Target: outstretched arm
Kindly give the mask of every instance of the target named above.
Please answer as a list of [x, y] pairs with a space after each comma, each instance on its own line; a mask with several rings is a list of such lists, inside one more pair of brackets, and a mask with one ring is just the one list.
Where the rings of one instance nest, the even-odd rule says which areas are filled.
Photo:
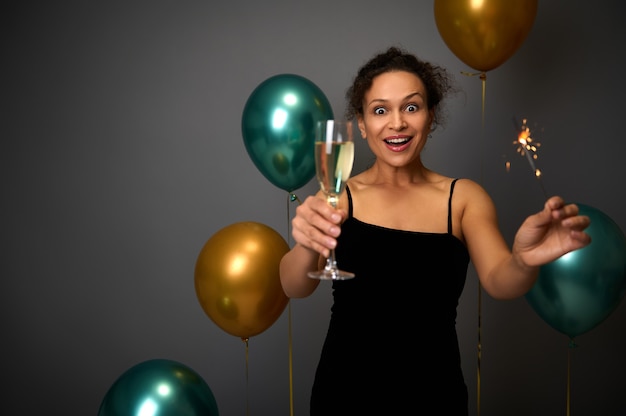
[[537, 278], [541, 266], [557, 259], [567, 253], [584, 247], [591, 242], [591, 237], [584, 231], [590, 224], [590, 217], [579, 215], [578, 207], [574, 204], [566, 204], [561, 197], [555, 196], [548, 199], [541, 211], [526, 218], [516, 233], [511, 250], [509, 250], [498, 228], [495, 209], [491, 200], [482, 189], [474, 193], [478, 202], [467, 206], [463, 219], [463, 230], [473, 262], [483, 287], [493, 297], [499, 299], [512, 299], [526, 294], [533, 286]]

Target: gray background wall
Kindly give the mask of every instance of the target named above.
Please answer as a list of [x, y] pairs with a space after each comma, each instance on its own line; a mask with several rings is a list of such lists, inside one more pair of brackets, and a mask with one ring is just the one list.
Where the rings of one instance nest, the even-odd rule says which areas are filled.
[[[343, 94], [357, 68], [374, 53], [392, 44], [404, 46], [426, 59], [450, 68], [464, 92], [449, 101], [449, 124], [435, 134], [426, 151], [426, 163], [445, 174], [479, 179], [496, 200], [505, 237], [510, 241], [522, 218], [542, 207], [543, 195], [525, 160], [514, 153], [511, 117], [526, 117], [544, 129], [538, 163], [547, 191], [600, 209], [626, 230], [624, 110], [626, 60], [622, 51], [626, 35], [619, 1], [541, 1], [530, 35], [512, 58], [487, 74], [484, 131], [481, 126], [481, 85], [478, 78], [460, 74], [471, 70], [451, 53], [437, 32], [432, 1], [332, 1], [300, 2], [284, 0], [214, 2], [216, 1], [12, 2], [3, 12], [0, 179], [2, 186], [0, 297], [2, 408], [14, 414], [95, 414], [106, 392], [119, 375], [139, 362], [155, 358], [175, 359], [197, 371], [211, 387], [222, 415], [266, 415], [290, 415], [288, 352], [291, 338], [295, 415], [305, 415], [313, 373], [327, 324], [331, 287], [325, 284], [310, 298], [292, 301], [272, 327], [250, 339], [248, 361], [244, 342], [220, 330], [201, 310], [194, 288], [194, 266], [201, 247], [218, 229], [243, 220], [267, 224], [288, 239], [288, 222], [295, 209], [286, 192], [269, 183], [250, 161], [241, 136], [241, 114], [247, 98], [262, 81], [276, 74], [293, 73], [306, 77], [324, 91], [337, 115], [344, 110]], [[576, 415], [626, 415], [625, 390], [626, 307], [623, 303], [601, 324], [576, 339], [579, 347], [568, 351], [568, 338], [543, 322], [524, 298], [503, 303], [482, 296], [482, 350], [480, 390], [481, 415], [566, 415], [568, 355], [571, 351], [571, 412]], [[458, 328], [473, 413], [477, 407], [478, 285], [471, 270], [459, 310]], [[415, 361], [429, 358], [412, 356], [411, 333], [397, 333], [400, 353]], [[370, 162], [367, 148], [357, 147], [356, 171]], [[301, 198], [316, 190], [314, 182], [294, 192]], [[386, 276], [380, 284], [393, 284], [404, 276]], [[502, 165], [508, 157], [514, 164], [508, 174]], [[411, 374], [407, 381], [420, 380], [421, 374]], [[428, 295], [416, 293], [416, 302]]]

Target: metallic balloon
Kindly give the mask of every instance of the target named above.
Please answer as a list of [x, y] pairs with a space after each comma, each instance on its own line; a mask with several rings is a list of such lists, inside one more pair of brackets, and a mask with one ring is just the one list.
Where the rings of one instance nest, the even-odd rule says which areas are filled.
[[289, 249], [288, 245], [281, 235], [267, 225], [254, 222], [242, 222], [229, 225], [216, 232], [205, 244], [198, 256], [195, 268], [195, 288], [198, 299], [204, 311], [213, 322], [225, 332], [243, 339], [247, 339], [268, 329], [283, 312], [288, 300], [282, 289], [279, 274], [279, 264], [282, 257]]
[[208, 384], [192, 369], [178, 362], [165, 359], [154, 359], [140, 363], [129, 369], [120, 376], [108, 390], [99, 408], [98, 416], [167, 416], [171, 415], [184, 416], [219, 416], [218, 407], [214, 396]]
[[315, 174], [314, 153], [314, 127], [317, 120], [333, 119], [333, 114], [329, 101], [319, 87], [304, 77], [292, 74], [280, 74], [265, 80], [252, 92], [245, 105], [242, 118], [242, 130], [245, 147], [250, 157], [259, 171], [273, 184], [281, 189], [291, 192], [307, 184]]
[[527, 301], [542, 319], [555, 329], [573, 338], [594, 328], [608, 317], [618, 306], [626, 291], [626, 237], [616, 223], [609, 217], [598, 209], [582, 204], [578, 204], [580, 213], [590, 217], [591, 223], [586, 231], [592, 238], [591, 244], [583, 248], [567, 254], [552, 262], [541, 267], [538, 280], [526, 296]]
[[435, 20], [439, 33], [450, 50], [463, 62], [476, 70], [484, 72], [491, 70], [501, 65], [513, 55], [525, 40], [533, 24], [537, 12], [538, 0], [484, 0], [480, 1], [460, 0], [435, 0], [434, 5]]

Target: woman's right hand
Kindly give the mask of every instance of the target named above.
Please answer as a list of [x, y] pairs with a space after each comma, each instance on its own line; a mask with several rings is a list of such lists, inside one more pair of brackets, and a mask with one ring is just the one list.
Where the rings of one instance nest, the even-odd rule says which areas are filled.
[[314, 196], [308, 196], [296, 209], [296, 214], [292, 220], [292, 235], [296, 243], [304, 247], [317, 252], [327, 258], [330, 254], [330, 250], [336, 246], [337, 242], [337, 238], [341, 232], [340, 225], [347, 214], [344, 210], [334, 208], [328, 204], [323, 194], [319, 193]]

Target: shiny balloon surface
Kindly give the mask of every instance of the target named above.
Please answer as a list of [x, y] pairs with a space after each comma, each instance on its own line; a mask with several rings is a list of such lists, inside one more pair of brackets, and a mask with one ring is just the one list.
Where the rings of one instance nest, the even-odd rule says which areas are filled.
[[176, 361], [164, 359], [154, 359], [140, 363], [129, 369], [120, 376], [109, 389], [102, 402], [98, 412], [99, 416], [219, 416], [218, 407], [214, 395], [207, 383], [192, 369]]
[[279, 188], [291, 192], [307, 184], [315, 174], [314, 153], [314, 126], [317, 121], [334, 118], [329, 101], [319, 87], [309, 80], [301, 76], [293, 74], [280, 74], [265, 80], [251, 93], [245, 105], [242, 117], [242, 131], [245, 147], [256, 167], [270, 182]]
[[581, 214], [590, 216], [591, 224], [587, 230], [592, 239], [591, 244], [584, 248], [567, 254], [552, 262], [541, 267], [538, 280], [526, 296], [527, 301], [542, 319], [555, 329], [572, 338], [589, 331], [605, 320], [618, 306], [626, 291], [626, 237], [620, 228], [611, 218], [601, 211], [588, 205], [578, 204]]
[[531, 29], [537, 12], [538, 0], [483, 0], [479, 1], [461, 0], [434, 0], [434, 7], [435, 20], [439, 33], [450, 50], [462, 61], [473, 69], [484, 72], [494, 69], [502, 64], [512, 56], [523, 43]]
[[270, 327], [282, 313], [288, 301], [282, 289], [279, 274], [279, 264], [282, 257], [289, 249], [288, 245], [280, 234], [267, 225], [255, 222], [241, 222], [232, 224], [223, 228], [210, 237], [203, 247], [197, 259], [195, 270], [195, 286], [197, 297], [204, 311], [215, 324], [227, 333], [245, 339], [261, 333]]

